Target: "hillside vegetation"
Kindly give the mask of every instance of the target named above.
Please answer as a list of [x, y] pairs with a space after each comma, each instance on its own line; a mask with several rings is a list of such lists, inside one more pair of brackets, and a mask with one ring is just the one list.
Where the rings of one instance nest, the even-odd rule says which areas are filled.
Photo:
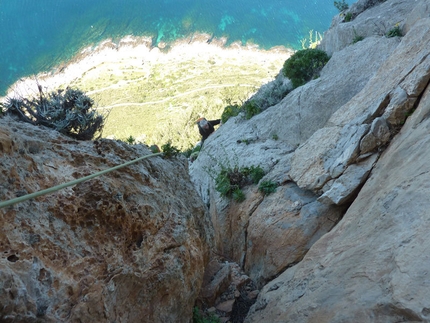
[[194, 121], [203, 115], [209, 119], [220, 119], [224, 107], [231, 103], [241, 103], [247, 99], [263, 84], [273, 79], [278, 73], [289, 54], [285, 51], [270, 52], [241, 49], [222, 49], [218, 46], [204, 44], [197, 47], [192, 44], [183, 46], [179, 49], [163, 53], [156, 49], [152, 51], [150, 56], [143, 58], [138, 55], [109, 62], [101, 61], [72, 82], [69, 86], [81, 89], [93, 98], [102, 112], [108, 114], [102, 137], [162, 145], [169, 141], [182, 150], [192, 147], [200, 138]]

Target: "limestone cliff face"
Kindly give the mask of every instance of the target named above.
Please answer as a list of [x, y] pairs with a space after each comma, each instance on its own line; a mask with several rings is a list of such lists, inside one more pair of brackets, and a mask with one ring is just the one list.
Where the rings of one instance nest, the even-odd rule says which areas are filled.
[[[427, 117], [429, 113], [430, 47], [430, 6], [427, 1], [387, 0], [360, 0], [350, 8], [353, 19], [346, 23], [341, 15], [334, 19], [331, 29], [326, 34], [321, 47], [332, 55], [321, 76], [288, 94], [282, 101], [249, 120], [239, 116], [228, 121], [206, 141], [204, 150], [190, 168], [190, 173], [200, 194], [209, 206], [215, 229], [215, 244], [220, 253], [237, 261], [260, 287], [267, 283], [247, 318], [247, 322], [382, 322], [430, 321], [426, 269], [430, 266], [425, 249], [430, 247], [430, 240], [425, 237], [430, 216], [425, 196], [428, 169], [425, 165]], [[228, 164], [238, 166], [260, 165], [267, 173], [263, 180], [275, 181], [280, 185], [274, 195], [264, 196], [253, 185], [246, 190], [247, 200], [240, 204], [223, 199], [215, 189], [209, 173], [216, 174], [220, 167]], [[384, 34], [398, 25], [403, 36], [388, 38]], [[354, 42], [356, 36], [364, 37], [362, 41]]]
[[407, 121], [400, 132], [380, 158], [373, 170], [372, 174], [339, 224], [312, 247], [301, 263], [283, 273], [264, 287], [257, 302], [245, 322], [430, 322], [429, 272], [430, 264], [430, 239], [428, 233], [430, 229], [429, 197], [430, 168], [427, 158], [430, 148], [429, 130], [430, 126], [430, 87], [427, 88], [414, 113]]
[[[198, 295], [211, 241], [212, 232], [206, 209], [193, 187], [188, 177], [186, 161], [178, 159], [168, 160], [156, 157], [45, 196], [0, 210], [0, 322], [190, 322], [194, 301]], [[5, 200], [60, 184], [125, 162], [150, 153], [146, 148], [108, 140], [81, 142], [69, 139], [53, 131], [1, 118], [0, 123], [0, 200]]]

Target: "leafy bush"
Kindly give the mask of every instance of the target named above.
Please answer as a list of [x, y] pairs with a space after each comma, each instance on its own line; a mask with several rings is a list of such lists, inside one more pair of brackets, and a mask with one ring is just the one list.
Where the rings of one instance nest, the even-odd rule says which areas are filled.
[[237, 116], [242, 110], [245, 114], [245, 118], [248, 119], [252, 118], [255, 115], [261, 112], [262, 110], [259, 106], [256, 101], [252, 100], [245, 102], [241, 107], [237, 104], [229, 105], [225, 107], [223, 112], [221, 116], [221, 120], [224, 124], [230, 117]]
[[221, 171], [215, 179], [216, 189], [223, 196], [232, 197], [233, 192], [238, 190], [246, 184], [246, 177], [238, 167], [232, 168], [228, 168], [222, 167]]
[[136, 143], [136, 139], [132, 136], [131, 135], [125, 139], [126, 143], [129, 143], [127, 144], [132, 145]]
[[6, 113], [17, 116], [20, 120], [35, 125], [42, 125], [56, 130], [70, 137], [80, 140], [88, 140], [93, 139], [96, 133], [100, 134], [104, 125], [105, 118], [97, 112], [94, 107], [94, 101], [80, 90], [68, 88], [65, 90], [58, 90], [47, 94], [43, 93], [41, 85], [38, 86], [39, 94], [38, 98], [7, 98], [5, 105]]
[[353, 18], [353, 14], [350, 12], [349, 12], [345, 14], [344, 19], [345, 22], [350, 22]]
[[245, 117], [246, 119], [250, 119], [261, 112], [261, 108], [258, 105], [254, 100], [251, 100], [244, 103], [241, 109], [245, 112]]
[[278, 185], [277, 183], [270, 181], [265, 181], [261, 182], [258, 189], [263, 193], [266, 195], [270, 194], [275, 192]]
[[177, 156], [180, 152], [180, 150], [172, 145], [172, 144], [170, 141], [165, 144], [161, 146], [161, 150], [163, 153], [163, 157], [166, 158], [171, 158]]
[[232, 198], [237, 202], [242, 202], [246, 199], [245, 195], [241, 189], [235, 189], [232, 194]]
[[398, 26], [400, 25], [396, 25], [396, 26], [386, 33], [386, 37], [390, 38], [393, 37], [402, 37], [403, 35], [400, 27]]
[[339, 11], [340, 12], [347, 10], [349, 7], [349, 5], [344, 1], [346, 0], [341, 0], [343, 1], [334, 1], [334, 5]]
[[221, 170], [215, 179], [215, 189], [223, 196], [231, 198], [238, 202], [242, 202], [245, 198], [245, 196], [241, 189], [252, 182], [256, 185], [264, 175], [263, 169], [259, 166], [255, 167], [255, 166], [240, 168], [236, 167], [232, 168], [222, 166]]
[[257, 184], [265, 174], [263, 169], [259, 166], [249, 166], [251, 167], [246, 167], [242, 169], [242, 171], [246, 176], [250, 176], [254, 184]]
[[324, 51], [317, 49], [306, 49], [298, 51], [287, 60], [285, 62], [283, 68], [283, 74], [290, 79], [292, 83], [294, 88], [296, 88], [319, 76], [319, 73], [321, 70], [329, 60], [328, 55]]
[[238, 115], [240, 111], [240, 106], [236, 104], [232, 104], [225, 107], [223, 112], [221, 116], [221, 120], [223, 124], [224, 123], [231, 117], [233, 117]]
[[155, 154], [155, 153], [159, 153], [161, 152], [160, 148], [156, 145], [151, 145], [149, 148], [150, 151]]

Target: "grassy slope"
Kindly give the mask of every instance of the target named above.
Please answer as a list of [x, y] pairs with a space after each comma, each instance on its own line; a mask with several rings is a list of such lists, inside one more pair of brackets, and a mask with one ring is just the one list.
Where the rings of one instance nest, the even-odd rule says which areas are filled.
[[170, 52], [166, 54], [159, 53], [156, 59], [143, 60], [137, 57], [124, 58], [116, 62], [101, 62], [75, 80], [70, 86], [76, 86], [87, 92], [98, 103], [99, 109], [110, 113], [102, 136], [113, 137], [123, 140], [131, 136], [142, 142], [161, 145], [171, 140], [172, 144], [182, 149], [187, 149], [200, 139], [195, 121], [200, 115], [212, 119], [220, 118], [223, 109], [229, 101], [236, 102], [244, 101], [262, 85], [273, 79], [279, 71], [288, 55], [284, 53], [278, 54], [245, 50], [222, 50], [214, 48], [212, 52]]

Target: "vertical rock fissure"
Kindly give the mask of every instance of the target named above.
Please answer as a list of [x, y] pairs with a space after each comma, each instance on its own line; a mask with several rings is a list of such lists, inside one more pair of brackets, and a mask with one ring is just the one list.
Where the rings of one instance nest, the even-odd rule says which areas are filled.
[[240, 266], [243, 270], [245, 266], [248, 249], [248, 229], [251, 217], [259, 206], [264, 200], [264, 198], [257, 203], [256, 203], [250, 211], [248, 220], [245, 225], [244, 230], [244, 255], [240, 265]]

